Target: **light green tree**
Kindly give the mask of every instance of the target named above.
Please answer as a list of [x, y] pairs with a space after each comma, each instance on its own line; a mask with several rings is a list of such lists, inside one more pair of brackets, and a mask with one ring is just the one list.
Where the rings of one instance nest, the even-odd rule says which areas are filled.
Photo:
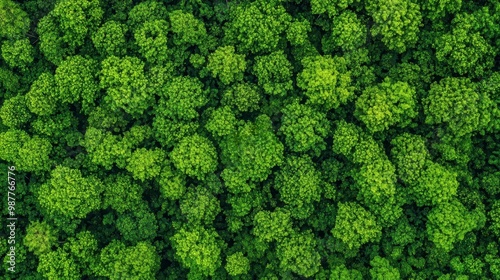
[[27, 66], [34, 61], [34, 49], [29, 40], [27, 39], [18, 39], [20, 40], [6, 41], [1, 45], [1, 53], [3, 58], [8, 65], [12, 67], [17, 67], [23, 70], [27, 70]]
[[132, 173], [133, 178], [139, 180], [143, 181], [151, 179], [159, 175], [161, 168], [162, 164], [166, 157], [165, 152], [160, 149], [149, 150], [145, 148], [140, 148], [135, 150], [127, 160], [128, 162], [126, 169]]
[[217, 78], [224, 84], [227, 85], [233, 82], [240, 81], [243, 79], [243, 75], [246, 67], [245, 55], [235, 53], [235, 48], [232, 46], [223, 46], [225, 47], [220, 47], [214, 52], [208, 56], [208, 60], [207, 69], [211, 73], [212, 77]]
[[203, 85], [199, 79], [187, 76], [179, 76], [171, 79], [165, 86], [163, 92], [160, 93], [160, 97], [159, 104], [157, 108], [157, 113], [161, 116], [167, 116], [174, 119], [185, 120], [193, 119], [199, 116], [198, 109], [203, 106], [208, 102], [206, 91], [203, 90]]
[[455, 199], [448, 202], [443, 202], [432, 208], [432, 209], [427, 216], [428, 220], [426, 225], [429, 238], [435, 245], [435, 246], [448, 252], [452, 250], [455, 243], [464, 239], [466, 233], [483, 226], [486, 218], [484, 214], [478, 209], [472, 212], [468, 211], [462, 203]]
[[292, 66], [286, 57], [283, 51], [277, 51], [265, 56], [259, 56], [255, 58], [255, 63], [253, 67], [253, 72], [256, 76], [258, 81], [258, 85], [262, 87], [265, 93], [272, 95], [284, 96], [293, 89], [292, 82]]
[[52, 247], [56, 245], [57, 237], [57, 231], [49, 224], [45, 221], [40, 222], [38, 221], [32, 221], [26, 230], [26, 234], [24, 238], [24, 243], [26, 247], [36, 255], [42, 255], [47, 253], [51, 251]]
[[356, 202], [349, 202], [345, 203], [339, 202], [337, 215], [336, 217], [335, 226], [332, 230], [333, 236], [341, 240], [351, 249], [357, 249], [369, 242], [375, 242], [380, 239], [382, 227], [378, 225], [375, 217]]
[[150, 106], [152, 98], [151, 94], [148, 89], [148, 81], [144, 72], [144, 63], [136, 57], [126, 57], [120, 58], [111, 56], [102, 61], [101, 65], [100, 80], [100, 88], [105, 89], [107, 93], [104, 98], [111, 106], [113, 110], [121, 109], [130, 114], [140, 114]]
[[401, 53], [405, 52], [409, 48], [413, 48], [418, 39], [419, 28], [422, 26], [422, 18], [419, 5], [409, 0], [399, 0], [391, 1], [375, 0], [369, 2], [367, 6], [367, 10], [372, 17], [374, 22], [371, 32], [373, 36], [381, 35], [382, 41], [387, 47], [389, 49]]
[[266, 115], [261, 115], [253, 122], [247, 122], [238, 128], [236, 132], [227, 136], [220, 144], [222, 151], [221, 157], [222, 163], [227, 166], [222, 172], [221, 176], [230, 192], [234, 193], [247, 192], [253, 188], [252, 182], [263, 182], [272, 172], [271, 168], [281, 165], [283, 158], [284, 147], [274, 134], [271, 119]]
[[185, 12], [181, 10], [175, 10], [169, 13], [169, 17], [171, 25], [171, 30], [174, 34], [173, 43], [179, 45], [183, 44], [190, 45], [201, 45], [206, 38], [207, 32], [204, 23], [200, 19], [195, 18], [193, 14]]
[[471, 81], [467, 78], [448, 77], [432, 84], [427, 97], [422, 101], [427, 124], [444, 124], [455, 136], [459, 137], [480, 129], [480, 106], [480, 97]]
[[282, 109], [283, 115], [280, 130], [285, 136], [285, 141], [288, 147], [295, 152], [303, 152], [312, 151], [317, 154], [326, 149], [326, 144], [325, 140], [330, 130], [330, 126], [325, 114], [315, 109], [314, 107], [296, 102], [293, 102]]
[[49, 214], [60, 215], [70, 218], [83, 218], [92, 211], [97, 210], [101, 208], [101, 199], [100, 195], [102, 191], [101, 181], [94, 177], [83, 177], [79, 170], [61, 166], [57, 166], [51, 173], [50, 179], [45, 184], [41, 185], [38, 194], [38, 199], [40, 204]]
[[110, 20], [101, 25], [97, 31], [92, 35], [92, 41], [95, 47], [100, 54], [104, 56], [120, 56], [125, 54], [127, 50], [125, 34], [127, 30], [126, 25], [120, 23], [112, 20]]
[[134, 246], [128, 247], [120, 241], [114, 240], [103, 249], [101, 250], [99, 258], [99, 263], [94, 269], [96, 274], [114, 280], [122, 279], [141, 280], [139, 279], [150, 280], [156, 279], [156, 274], [160, 266], [160, 258], [156, 251], [156, 247], [147, 242], [139, 242]]
[[226, 264], [225, 268], [229, 275], [234, 276], [247, 274], [250, 270], [250, 263], [247, 257], [246, 258], [242, 252], [237, 252], [228, 256], [226, 259]]
[[196, 135], [188, 136], [181, 140], [178, 145], [175, 146], [171, 153], [171, 158], [174, 165], [177, 168], [187, 175], [193, 177], [200, 179], [203, 179], [207, 174], [215, 171], [218, 163], [217, 154], [215, 148], [210, 140], [202, 136], [195, 134]]
[[277, 252], [277, 256], [280, 260], [280, 268], [285, 271], [291, 271], [303, 277], [311, 277], [318, 273], [321, 265], [320, 261], [321, 257], [316, 248], [317, 244], [314, 235], [310, 232], [305, 232], [301, 233], [297, 233], [285, 238], [278, 243]]
[[168, 23], [164, 20], [150, 20], [152, 21], [147, 21], [142, 24], [135, 30], [134, 35], [135, 42], [139, 49], [139, 51], [146, 61], [153, 64], [157, 64], [164, 63], [169, 57], [169, 51], [167, 45], [168, 37], [167, 39], [168, 27]]
[[385, 79], [380, 85], [366, 88], [356, 101], [356, 107], [355, 116], [365, 124], [370, 132], [375, 132], [382, 131], [387, 129], [391, 126], [396, 125], [403, 127], [407, 126], [417, 114], [416, 105], [416, 90], [405, 82], [393, 82], [389, 79]]
[[297, 86], [304, 90], [304, 94], [308, 97], [308, 102], [314, 105], [320, 105], [328, 109], [333, 109], [347, 102], [353, 95], [353, 89], [351, 85], [351, 77], [350, 73], [347, 69], [347, 63], [345, 59], [341, 57], [332, 57], [327, 55], [325, 56], [319, 56], [307, 57], [302, 60], [302, 64], [304, 67], [303, 71], [298, 74], [297, 79]]
[[180, 200], [179, 204], [181, 212], [187, 219], [190, 224], [197, 225], [211, 224], [215, 219], [215, 218], [221, 211], [220, 203], [218, 199], [211, 193], [205, 188], [200, 186], [195, 188], [190, 188], [184, 196]]
[[280, 208], [276, 208], [274, 211], [270, 211], [264, 210], [256, 213], [253, 219], [254, 226], [252, 232], [256, 236], [260, 239], [266, 242], [279, 241], [293, 233], [292, 224], [292, 219], [289, 210], [284, 209]]
[[19, 38], [25, 35], [25, 34], [29, 29], [30, 19], [27, 13], [23, 10], [19, 4], [13, 1], [9, 0], [0, 0], [0, 37], [15, 38]]
[[230, 20], [225, 26], [224, 39], [232, 44], [237, 44], [238, 50], [255, 53], [264, 52], [270, 52], [276, 50], [282, 33], [286, 31], [291, 21], [291, 17], [286, 11], [279, 1], [267, 1], [260, 0], [235, 6], [230, 10]]
[[345, 10], [340, 15], [333, 17], [333, 24], [331, 36], [332, 36], [332, 41], [335, 46], [340, 47], [344, 51], [353, 51], [359, 48], [365, 44], [367, 39], [367, 28], [365, 24], [360, 20], [356, 14], [348, 10]]
[[65, 252], [61, 247], [59, 249], [40, 255], [37, 270], [41, 274], [48, 279], [60, 279], [77, 280], [82, 278], [81, 272], [79, 266], [69, 253]]
[[23, 125], [29, 121], [32, 115], [30, 111], [27, 106], [27, 98], [23, 95], [18, 95], [9, 99], [5, 99], [0, 109], [0, 118], [3, 124], [9, 127], [14, 128], [18, 128]]
[[175, 251], [175, 255], [182, 265], [190, 270], [190, 275], [201, 277], [213, 276], [215, 272], [221, 265], [221, 243], [218, 233], [212, 229], [206, 229], [202, 227], [192, 227], [188, 229], [182, 228], [179, 230], [171, 237], [172, 245]]
[[32, 113], [42, 116], [49, 115], [55, 113], [57, 107], [56, 98], [57, 88], [55, 82], [54, 77], [51, 73], [43, 72], [32, 84], [30, 89], [26, 95], [26, 104]]
[[317, 171], [312, 160], [309, 156], [302, 156], [300, 157], [290, 156], [286, 158], [281, 170], [276, 175], [275, 184], [275, 188], [279, 191], [281, 200], [292, 207], [291, 208], [292, 215], [297, 218], [306, 218], [311, 214], [312, 203], [320, 200], [324, 183], [322, 182], [321, 173]]
[[372, 278], [372, 279], [377, 280], [392, 279], [397, 280], [401, 279], [400, 276], [398, 269], [392, 266], [391, 265], [388, 259], [377, 256], [376, 256], [370, 261], [370, 265], [373, 267], [370, 269], [370, 274]]

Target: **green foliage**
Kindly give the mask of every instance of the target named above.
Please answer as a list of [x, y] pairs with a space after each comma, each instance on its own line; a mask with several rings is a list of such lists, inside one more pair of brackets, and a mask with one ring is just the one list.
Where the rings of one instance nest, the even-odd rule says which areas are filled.
[[155, 136], [159, 143], [164, 146], [168, 148], [172, 147], [178, 143], [182, 139], [187, 136], [193, 135], [200, 125], [196, 122], [185, 120], [175, 120], [165, 117], [161, 116], [161, 112], [153, 119], [153, 128]]
[[493, 203], [491, 211], [489, 213], [489, 219], [491, 220], [491, 224], [490, 229], [495, 235], [500, 236], [500, 202], [497, 201]]
[[163, 116], [167, 116], [176, 119], [182, 119], [189, 120], [198, 117], [197, 109], [205, 105], [208, 100], [202, 84], [198, 79], [186, 76], [173, 77], [165, 86], [160, 98], [158, 109], [158, 115]]
[[129, 26], [133, 29], [137, 28], [139, 26], [146, 21], [150, 21], [166, 19], [168, 13], [166, 7], [160, 2], [153, 0], [148, 0], [150, 1], [145, 1], [138, 4], [133, 7], [130, 11], [128, 15], [127, 22]]
[[448, 13], [454, 13], [460, 10], [462, 5], [462, 0], [432, 0], [428, 1], [420, 1], [422, 9], [426, 12], [423, 14], [432, 20], [435, 20], [444, 17]]
[[234, 276], [247, 274], [249, 272], [250, 268], [250, 264], [248, 258], [245, 257], [242, 252], [237, 252], [227, 257], [226, 262], [226, 264], [225, 268], [229, 275]]
[[246, 69], [246, 65], [245, 56], [240, 54], [236, 54], [234, 46], [226, 46], [224, 47], [220, 47], [214, 52], [208, 56], [208, 60], [207, 69], [211, 73], [212, 77], [217, 78], [225, 85], [229, 84], [236, 81], [241, 81], [243, 78], [243, 73]]
[[157, 222], [156, 218], [154, 214], [145, 210], [135, 210], [131, 213], [127, 213], [120, 215], [116, 221], [116, 227], [120, 233], [124, 240], [131, 242], [132, 244], [136, 244], [137, 242], [147, 240], [151, 240], [156, 237], [158, 228]]
[[316, 248], [317, 244], [313, 234], [309, 232], [298, 233], [284, 239], [278, 243], [277, 252], [277, 256], [280, 260], [280, 267], [285, 271], [289, 270], [303, 277], [310, 277], [314, 275], [319, 271], [320, 265], [320, 254], [318, 253]]
[[335, 153], [343, 155], [349, 158], [354, 151], [354, 147], [357, 145], [360, 138], [360, 128], [355, 125], [351, 123], [348, 123], [343, 120], [338, 123], [333, 136], [334, 140], [333, 141], [333, 150]]
[[371, 136], [366, 134], [362, 134], [358, 143], [356, 143], [355, 150], [353, 151], [352, 158], [353, 162], [357, 164], [368, 165], [372, 164], [376, 161], [379, 160], [387, 162], [387, 158], [382, 147], [380, 142], [378, 142]]
[[314, 108], [310, 106], [301, 104], [295, 102], [288, 105], [283, 108], [282, 125], [279, 130], [285, 135], [285, 141], [290, 150], [297, 152], [306, 152], [312, 150], [317, 154], [326, 149], [326, 143], [324, 140], [329, 132], [329, 124], [324, 113], [318, 111]]
[[204, 24], [201, 20], [197, 19], [190, 13], [186, 13], [181, 10], [176, 10], [169, 13], [169, 17], [171, 25], [171, 30], [174, 34], [173, 42], [178, 45], [184, 44], [191, 45], [197, 45], [202, 44], [204, 39], [206, 38], [207, 34]]
[[[0, 249], [4, 263], [0, 279], [176, 279], [289, 279], [500, 279], [499, 239], [500, 235], [500, 76], [500, 1], [440, 0], [241, 0], [237, 1], [171, 0], [81, 0], [0, 0], [0, 175], [7, 180], [5, 215], [15, 216], [16, 238], [7, 230]], [[10, 268], [15, 250], [15, 272]]]
[[371, 267], [370, 272], [372, 279], [380, 280], [387, 279], [392, 279], [396, 280], [401, 279], [399, 271], [395, 268], [390, 265], [389, 260], [386, 259], [378, 256], [375, 256], [370, 262]]
[[212, 135], [220, 137], [230, 134], [234, 131], [236, 126], [237, 120], [234, 114], [228, 106], [224, 106], [217, 109], [213, 111], [211, 116], [206, 125], [206, 129], [212, 133]]
[[52, 251], [45, 254], [40, 255], [39, 260], [37, 271], [42, 274], [45, 278], [50, 279], [64, 279], [73, 280], [81, 279], [82, 275], [81, 274], [78, 266], [73, 258], [66, 252], [61, 249], [57, 249], [56, 251]]
[[255, 64], [253, 68], [253, 72], [258, 80], [258, 85], [262, 87], [265, 93], [272, 95], [285, 96], [289, 90], [293, 90], [291, 76], [292, 78], [292, 66], [282, 51], [277, 51], [269, 55], [257, 57], [255, 59]]
[[395, 183], [396, 183], [395, 168], [389, 160], [377, 159], [368, 163], [364, 164], [354, 178], [360, 189], [359, 195], [360, 195], [366, 203], [387, 203], [387, 199], [394, 196], [396, 192], [396, 188]]
[[119, 213], [123, 213], [128, 210], [133, 209], [138, 209], [142, 202], [142, 198], [143, 188], [138, 184], [132, 181], [130, 177], [126, 175], [119, 174], [119, 175], [107, 177], [104, 183], [103, 204], [103, 208], [110, 207], [115, 210]]
[[101, 55], [106, 56], [120, 56], [126, 54], [126, 41], [125, 34], [127, 30], [126, 26], [115, 21], [111, 20], [101, 25], [97, 31], [92, 35], [92, 41], [95, 47]]
[[52, 144], [46, 139], [41, 137], [35, 136], [31, 138], [23, 131], [12, 129], [5, 132], [0, 135], [0, 143], [2, 144], [2, 148], [0, 151], [0, 158], [15, 163], [20, 171], [24, 171], [38, 173], [42, 171], [49, 171], [53, 162], [49, 157], [52, 150]]
[[338, 16], [333, 19], [332, 38], [333, 43], [338, 47], [345, 51], [353, 51], [362, 46], [366, 43], [367, 33], [366, 27], [356, 15], [356, 14], [348, 10], [346, 10]]
[[31, 251], [37, 255], [42, 255], [50, 252], [52, 247], [54, 246], [57, 240], [57, 232], [46, 222], [35, 221], [30, 223], [29, 227], [26, 230], [26, 234], [24, 238], [23, 242], [30, 252]]
[[83, 218], [92, 211], [100, 209], [101, 205], [100, 193], [102, 192], [101, 182], [96, 177], [83, 177], [81, 171], [62, 166], [57, 166], [51, 173], [50, 179], [46, 183], [41, 186], [38, 192], [38, 198], [40, 205], [52, 215], [62, 215], [71, 218]]
[[0, 117], [2, 120], [3, 124], [9, 127], [13, 128], [17, 128], [28, 122], [31, 118], [31, 114], [27, 106], [26, 97], [22, 95], [19, 95], [6, 100], [5, 100], [0, 109]]
[[128, 247], [118, 241], [113, 241], [104, 248], [100, 253], [99, 260], [99, 264], [96, 269], [97, 274], [104, 277], [115, 280], [122, 279], [130, 279], [137, 280], [141, 279], [150, 280], [155, 279], [155, 275], [160, 266], [159, 257], [154, 246], [147, 242], [139, 242], [134, 246]]
[[27, 13], [23, 10], [19, 4], [13, 1], [9, 0], [0, 0], [0, 37], [14, 38], [18, 38], [22, 36], [29, 30], [30, 20]]
[[428, 213], [427, 231], [429, 238], [437, 248], [440, 248], [446, 251], [453, 249], [453, 244], [464, 239], [465, 234], [481, 226], [485, 219], [484, 214], [478, 211], [470, 212], [457, 200], [452, 200], [449, 202], [445, 202], [437, 205]]
[[128, 159], [128, 163], [126, 169], [131, 172], [134, 179], [142, 181], [151, 179], [159, 175], [161, 169], [161, 165], [165, 157], [165, 153], [160, 149], [150, 150], [144, 148], [140, 148], [135, 150]]
[[242, 112], [254, 111], [258, 109], [258, 104], [261, 99], [261, 96], [256, 86], [252, 84], [246, 83], [235, 83], [225, 91], [222, 96], [222, 104], [230, 106]]
[[0, 68], [0, 87], [1, 89], [7, 91], [5, 92], [0, 92], [0, 96], [4, 97], [8, 97], [12, 93], [17, 91], [19, 86], [19, 77], [11, 71], [4, 68]]
[[405, 82], [392, 82], [387, 79], [379, 85], [365, 89], [356, 102], [356, 107], [355, 116], [365, 124], [370, 132], [374, 132], [383, 131], [396, 124], [402, 127], [406, 127], [417, 114], [415, 110], [416, 105], [415, 96], [415, 90]]
[[221, 212], [220, 204], [217, 198], [205, 188], [199, 187], [194, 188], [190, 188], [182, 199], [180, 200], [179, 205], [181, 212], [187, 219], [189, 223], [194, 224], [210, 224], [214, 221], [216, 216]]
[[134, 35], [135, 41], [138, 47], [141, 54], [146, 60], [147, 62], [155, 64], [165, 62], [168, 58], [167, 38], [168, 24], [165, 20], [155, 20], [153, 21], [146, 21], [135, 30]]
[[363, 276], [360, 272], [354, 269], [351, 270], [347, 269], [345, 265], [340, 265], [331, 270], [331, 272], [329, 280], [361, 280]]
[[18, 165], [18, 169], [24, 171], [29, 171], [37, 173], [40, 171], [49, 171], [51, 167], [51, 161], [49, 157], [52, 150], [52, 145], [47, 139], [36, 136], [23, 143], [23, 144], [18, 151], [18, 157], [16, 163]]
[[215, 272], [221, 265], [221, 248], [218, 234], [212, 229], [206, 229], [202, 227], [192, 227], [188, 229], [180, 228], [171, 239], [176, 258], [180, 261], [182, 265], [190, 270], [190, 275], [197, 276], [213, 276]]
[[280, 165], [283, 161], [283, 153], [284, 149], [283, 145], [276, 137], [273, 132], [272, 123], [268, 116], [264, 115], [260, 115], [254, 122], [248, 122], [238, 128], [237, 132], [230, 135], [221, 142], [222, 152], [221, 156], [222, 162], [229, 166], [223, 170], [221, 176], [231, 193], [249, 192], [253, 187], [247, 183], [264, 181], [271, 173], [272, 168]]
[[130, 114], [140, 114], [149, 107], [151, 99], [151, 95], [147, 88], [148, 81], [144, 73], [144, 63], [136, 57], [129, 57], [119, 58], [114, 56], [110, 56], [104, 60], [101, 64], [102, 69], [100, 73], [100, 88], [106, 90], [107, 94], [104, 99], [110, 103], [112, 110], [121, 109]]
[[28, 39], [20, 39], [13, 41], [6, 41], [2, 44], [1, 49], [2, 56], [6, 63], [11, 67], [18, 67], [25, 70], [27, 66], [33, 62], [34, 58], [34, 51], [33, 47]]
[[349, 249], [357, 249], [365, 243], [377, 241], [381, 236], [381, 226], [377, 224], [375, 217], [361, 206], [354, 202], [343, 203], [339, 201], [338, 208], [338, 212], [336, 217], [335, 226], [332, 230], [332, 235], [341, 240], [347, 245]]
[[165, 166], [162, 170], [159, 177], [158, 181], [160, 188], [160, 190], [164, 196], [170, 199], [177, 199], [181, 198], [184, 194], [186, 189], [186, 176], [182, 173], [178, 171], [174, 171], [169, 166]]
[[280, 1], [264, 1], [261, 0], [241, 5], [236, 5], [231, 7], [229, 12], [230, 16], [230, 20], [225, 26], [225, 39], [230, 42], [236, 42], [241, 51], [254, 53], [274, 51], [277, 47], [280, 39], [280, 35], [286, 30], [291, 21], [291, 17], [282, 5], [278, 4]]
[[337, 14], [341, 11], [345, 9], [351, 4], [356, 1], [354, 0], [311, 0], [311, 9], [313, 14], [321, 14], [326, 12], [331, 17], [335, 16]]
[[97, 65], [96, 61], [90, 59], [86, 59], [80, 56], [73, 56], [63, 60], [56, 70], [54, 77], [58, 93], [55, 98], [62, 103], [74, 103], [82, 99], [85, 106], [92, 106], [98, 94], [97, 73]]
[[94, 31], [101, 20], [103, 13], [99, 5], [99, 1], [92, 0], [80, 1], [65, 0], [57, 3], [52, 12], [55, 17], [60, 21], [60, 26], [61, 30], [64, 35], [64, 41], [71, 46], [82, 45], [84, 36]]
[[[82, 231], [77, 233], [75, 237], [68, 238], [68, 242], [64, 244], [64, 248], [73, 256], [75, 260], [81, 264], [87, 265], [93, 261], [98, 249], [98, 242], [90, 231]], [[83, 269], [86, 270], [86, 268]]]
[[391, 143], [393, 147], [391, 150], [391, 154], [394, 160], [396, 166], [398, 178], [404, 182], [411, 185], [415, 184], [421, 176], [423, 168], [430, 156], [426, 146], [425, 139], [420, 136], [404, 133], [393, 139]]
[[373, 36], [381, 35], [382, 41], [387, 47], [389, 49], [401, 53], [405, 52], [407, 48], [411, 48], [417, 43], [419, 29], [422, 24], [422, 18], [419, 5], [409, 0], [399, 0], [391, 1], [375, 0], [370, 2], [367, 8], [373, 19], [374, 23], [371, 32]]
[[210, 140], [202, 136], [195, 134], [196, 135], [189, 136], [182, 139], [179, 144], [174, 147], [171, 154], [171, 158], [174, 165], [177, 168], [187, 175], [200, 179], [203, 179], [207, 174], [216, 170], [217, 166], [217, 154], [215, 149]]
[[30, 136], [24, 131], [15, 129], [10, 129], [0, 134], [0, 158], [8, 162], [17, 162], [18, 158], [18, 151], [20, 150], [24, 143], [30, 140]]
[[256, 213], [253, 220], [255, 225], [253, 229], [253, 234], [262, 240], [268, 242], [275, 241], [279, 241], [288, 236], [292, 233], [292, 222], [290, 214], [288, 210], [278, 208], [271, 212], [269, 211], [260, 211]]
[[336, 108], [340, 105], [345, 103], [353, 96], [353, 90], [351, 86], [351, 78], [350, 73], [347, 69], [347, 64], [344, 58], [340, 57], [322, 56], [316, 56], [314, 57], [307, 57], [302, 60], [302, 64], [305, 69], [297, 76], [297, 86], [303, 89], [305, 94], [308, 98], [308, 102], [314, 105], [321, 105], [328, 109]]
[[318, 202], [321, 197], [323, 183], [321, 179], [321, 174], [316, 169], [310, 157], [306, 156], [298, 157], [291, 156], [286, 158], [281, 170], [276, 176], [275, 183], [275, 188], [279, 191], [281, 200], [285, 203], [291, 206], [293, 216], [303, 218], [307, 218], [311, 213], [307, 209], [312, 202]]
[[477, 93], [470, 80], [466, 78], [459, 78], [449, 77], [441, 80], [437, 83], [433, 83], [429, 91], [429, 95], [423, 100], [424, 111], [426, 116], [425, 122], [428, 124], [445, 124], [448, 129], [457, 136], [462, 136], [479, 129], [480, 122], [479, 101], [480, 95]]
[[122, 137], [117, 136], [103, 130], [89, 127], [86, 132], [81, 145], [87, 150], [90, 161], [94, 164], [102, 166], [109, 171], [112, 168], [114, 164], [123, 168], [125, 168], [127, 164], [127, 160], [131, 155], [131, 145], [122, 139]]
[[29, 91], [26, 95], [26, 103], [30, 111], [37, 115], [44, 116], [53, 114], [56, 110], [56, 95], [57, 89], [53, 75], [48, 73], [42, 73], [33, 83]]
[[460, 22], [461, 18], [457, 18], [458, 23], [454, 27], [451, 32], [443, 34], [435, 39], [434, 46], [436, 50], [436, 59], [445, 63], [452, 67], [456, 73], [461, 75], [470, 73], [474, 77], [479, 77], [484, 75], [485, 71], [493, 65], [493, 48], [483, 36], [478, 32], [471, 28], [470, 21], [478, 21], [475, 18], [465, 17], [464, 22]]
[[416, 202], [418, 206], [427, 205], [436, 205], [451, 200], [456, 194], [459, 184], [457, 180], [457, 174], [436, 163], [428, 161], [422, 169], [420, 178], [413, 189], [413, 192], [416, 198]]
[[291, 44], [294, 45], [298, 45], [298, 46], [306, 44], [308, 41], [308, 34], [311, 30], [311, 26], [310, 22], [304, 19], [305, 20], [299, 21], [295, 21], [290, 24], [289, 27], [286, 31], [286, 37]]
[[57, 65], [60, 64], [65, 57], [74, 53], [77, 47], [83, 46], [86, 37], [94, 33], [101, 21], [103, 16], [103, 11], [100, 6], [98, 0], [86, 0], [82, 1], [64, 0], [56, 3], [53, 10], [49, 14], [42, 18], [38, 24], [38, 32], [40, 39], [40, 50], [49, 61]]

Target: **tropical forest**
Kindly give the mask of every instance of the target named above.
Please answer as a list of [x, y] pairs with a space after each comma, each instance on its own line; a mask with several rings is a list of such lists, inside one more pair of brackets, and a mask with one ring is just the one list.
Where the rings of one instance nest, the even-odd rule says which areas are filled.
[[24, 0], [0, 0], [0, 190], [1, 206], [0, 279], [11, 280], [227, 280], [400, 280], [500, 280], [500, 0]]

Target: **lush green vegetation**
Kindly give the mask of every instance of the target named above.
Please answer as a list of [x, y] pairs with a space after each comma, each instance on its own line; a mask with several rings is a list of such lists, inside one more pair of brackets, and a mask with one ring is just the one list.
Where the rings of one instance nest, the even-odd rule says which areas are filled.
[[[0, 173], [3, 216], [0, 251], [3, 260], [2, 279], [144, 279], [314, 279], [321, 280], [382, 279], [500, 279], [500, 0], [126, 0], [0, 0]], [[7, 187], [12, 185], [12, 167], [15, 174], [15, 272], [8, 270], [11, 251]]]

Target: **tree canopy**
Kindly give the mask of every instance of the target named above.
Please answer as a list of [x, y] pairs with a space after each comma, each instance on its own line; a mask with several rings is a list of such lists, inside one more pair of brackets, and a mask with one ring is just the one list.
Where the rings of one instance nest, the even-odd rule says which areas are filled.
[[0, 0], [0, 176], [5, 188], [0, 194], [4, 218], [0, 252], [3, 261], [0, 279], [53, 280], [79, 279], [262, 280], [461, 279], [500, 280], [500, 0], [109, 0]]

